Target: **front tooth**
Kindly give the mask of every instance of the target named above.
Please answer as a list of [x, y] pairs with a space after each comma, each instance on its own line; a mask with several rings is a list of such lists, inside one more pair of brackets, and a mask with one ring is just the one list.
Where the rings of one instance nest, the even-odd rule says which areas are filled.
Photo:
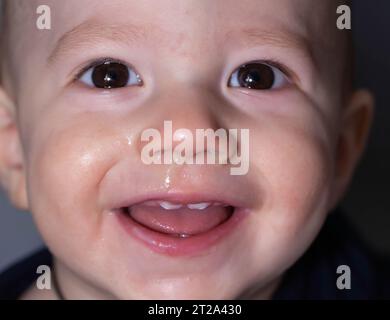
[[190, 209], [195, 210], [203, 210], [209, 207], [210, 205], [210, 203], [205, 202], [203, 203], [199, 203], [189, 204], [186, 206]]
[[183, 206], [180, 204], [176, 204], [166, 201], [160, 201], [159, 204], [161, 207], [167, 210], [176, 210], [181, 208]]
[[191, 236], [187, 234], [186, 234], [179, 234], [178, 237], [183, 238], [187, 238]]

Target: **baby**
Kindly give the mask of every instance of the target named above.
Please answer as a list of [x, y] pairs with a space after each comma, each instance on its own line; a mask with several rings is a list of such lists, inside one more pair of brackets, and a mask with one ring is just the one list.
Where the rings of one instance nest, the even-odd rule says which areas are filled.
[[[0, 104], [0, 178], [2, 186], [15, 206], [31, 213], [49, 251], [29, 259], [30, 276], [13, 298], [24, 299], [266, 299], [312, 297], [328, 298], [369, 295], [366, 291], [355, 293], [360, 284], [354, 280], [354, 265], [347, 259], [332, 260], [333, 254], [342, 257], [344, 227], [332, 235], [334, 243], [330, 251], [330, 243], [314, 244], [330, 212], [334, 212], [349, 183], [365, 145], [372, 117], [373, 99], [368, 91], [352, 89], [350, 31], [336, 28], [338, 1], [286, 0], [82, 0], [45, 0], [51, 15], [51, 29], [38, 29], [37, 0], [14, 0], [5, 2], [2, 41]], [[242, 174], [231, 174], [232, 161], [206, 163], [168, 161], [148, 163], [142, 156], [151, 139], [144, 131], [152, 129], [165, 139], [167, 122], [175, 133], [172, 142], [151, 149], [152, 159], [159, 159], [201, 129], [247, 130], [250, 135], [234, 140], [238, 147], [248, 143], [248, 170]], [[35, 282], [37, 266], [50, 264], [53, 290], [40, 290]], [[351, 266], [352, 290], [337, 289], [337, 267], [345, 264]], [[190, 154], [208, 154], [219, 150], [205, 143], [199, 148], [189, 146]], [[319, 291], [302, 292], [299, 284], [313, 283]], [[18, 278], [1, 288], [9, 298]], [[329, 267], [321, 275], [316, 268], [320, 258]], [[328, 277], [329, 291], [317, 279]], [[307, 255], [314, 250], [318, 254], [309, 264]]]

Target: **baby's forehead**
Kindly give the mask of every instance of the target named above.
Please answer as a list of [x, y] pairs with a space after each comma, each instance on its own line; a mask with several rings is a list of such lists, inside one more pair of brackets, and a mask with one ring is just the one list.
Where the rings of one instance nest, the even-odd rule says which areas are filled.
[[[184, 30], [196, 32], [196, 30], [212, 32], [216, 30], [233, 32], [236, 28], [252, 28], [256, 27], [269, 30], [278, 30], [282, 25], [286, 29], [305, 35], [309, 40], [313, 40], [310, 33], [313, 29], [317, 30], [320, 23], [323, 30], [327, 28], [329, 14], [335, 17], [335, 6], [336, 0], [329, 0], [318, 2], [314, 5], [312, 0], [243, 0], [239, 1], [233, 0], [182, 0], [178, 1], [166, 0], [157, 1], [147, 0], [100, 0], [98, 6], [96, 0], [85, 0], [81, 1], [73, 0], [62, 1], [58, 0], [49, 0], [45, 2], [52, 10], [53, 31], [58, 37], [87, 20], [92, 20], [105, 24], [133, 23], [139, 25], [154, 25], [161, 28], [166, 32]], [[36, 18], [36, 9], [41, 3], [37, 0], [22, 1], [20, 0], [8, 1], [13, 20], [25, 21], [29, 18]], [[35, 31], [30, 28], [24, 31]], [[204, 33], [205, 38], [210, 34]], [[15, 16], [24, 17], [19, 19]], [[215, 31], [217, 35], [222, 34]]]

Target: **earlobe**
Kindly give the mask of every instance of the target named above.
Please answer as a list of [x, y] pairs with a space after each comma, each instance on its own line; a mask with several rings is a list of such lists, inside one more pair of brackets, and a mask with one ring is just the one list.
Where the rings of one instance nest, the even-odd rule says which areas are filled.
[[4, 89], [0, 87], [0, 181], [1, 185], [8, 195], [13, 204], [20, 209], [27, 209], [27, 198], [25, 178], [25, 174], [21, 144], [15, 118], [15, 107], [12, 101], [8, 96]]
[[353, 93], [342, 115], [340, 131], [336, 152], [335, 173], [335, 186], [333, 195], [332, 208], [338, 203], [344, 194], [350, 182], [356, 167], [363, 152], [367, 141], [372, 122], [374, 109], [374, 100], [372, 94], [366, 90], [358, 90]]

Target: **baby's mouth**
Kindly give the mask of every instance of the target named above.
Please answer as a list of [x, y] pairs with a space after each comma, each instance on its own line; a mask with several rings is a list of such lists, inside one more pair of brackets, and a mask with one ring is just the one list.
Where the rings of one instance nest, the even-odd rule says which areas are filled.
[[143, 227], [166, 236], [177, 238], [189, 238], [209, 232], [225, 223], [234, 215], [235, 207], [230, 204], [214, 201], [192, 203], [174, 202], [163, 200], [150, 200], [121, 208], [121, 213]]
[[[120, 228], [129, 236], [152, 252], [172, 256], [203, 256], [213, 252], [219, 248], [227, 248], [240, 238], [241, 231], [248, 227], [248, 223], [243, 223], [253, 210], [255, 204], [242, 184], [239, 189], [237, 183], [232, 186], [228, 185], [221, 188], [206, 186], [202, 189], [180, 190], [176, 189], [151, 191], [137, 190], [129, 196], [126, 188], [126, 193], [119, 193], [109, 206], [114, 209], [109, 210], [111, 216], [115, 217]], [[131, 242], [131, 246], [138, 244]], [[214, 250], [210, 250], [213, 246]]]

